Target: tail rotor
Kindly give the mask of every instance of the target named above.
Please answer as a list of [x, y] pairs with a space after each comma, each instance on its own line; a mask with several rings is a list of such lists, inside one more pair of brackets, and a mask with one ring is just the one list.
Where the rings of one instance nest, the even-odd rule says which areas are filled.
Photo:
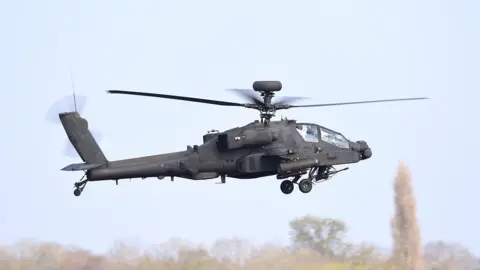
[[[72, 96], [66, 96], [60, 99], [55, 102], [50, 106], [45, 118], [45, 121], [51, 124], [61, 125], [59, 117], [59, 113], [70, 112], [77, 112], [82, 115], [87, 102], [87, 98], [85, 96], [77, 95]], [[78, 158], [79, 156], [77, 152], [67, 138], [65, 141], [65, 146], [63, 151], [63, 155], [73, 158]], [[92, 129], [92, 135], [98, 143], [103, 137], [101, 133]]]

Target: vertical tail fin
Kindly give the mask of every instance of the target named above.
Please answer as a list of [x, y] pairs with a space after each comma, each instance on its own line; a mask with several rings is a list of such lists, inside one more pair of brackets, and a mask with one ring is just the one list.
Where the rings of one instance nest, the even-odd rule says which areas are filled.
[[108, 161], [97, 143], [91, 133], [88, 127], [88, 121], [80, 116], [77, 112], [68, 112], [64, 113], [60, 113], [59, 116], [60, 120], [69, 139], [75, 149], [84, 162], [88, 164], [106, 164]]

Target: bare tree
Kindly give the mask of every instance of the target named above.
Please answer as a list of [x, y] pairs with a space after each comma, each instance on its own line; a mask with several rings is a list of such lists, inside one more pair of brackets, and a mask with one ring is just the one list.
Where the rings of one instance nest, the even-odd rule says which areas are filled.
[[453, 270], [474, 269], [478, 269], [475, 267], [479, 267], [477, 259], [468, 249], [458, 244], [454, 243], [448, 243], [441, 241], [427, 243], [424, 248], [424, 257], [426, 262], [432, 269], [439, 270]]

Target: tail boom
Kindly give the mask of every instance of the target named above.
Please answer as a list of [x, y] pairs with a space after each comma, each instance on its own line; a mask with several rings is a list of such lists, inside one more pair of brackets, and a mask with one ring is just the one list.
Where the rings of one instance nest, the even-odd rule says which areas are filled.
[[190, 179], [210, 179], [212, 175], [219, 173], [226, 174], [236, 170], [236, 164], [228, 161], [220, 162], [199, 162], [197, 154], [193, 154], [186, 151], [177, 152], [158, 155], [110, 162], [106, 166], [92, 169], [87, 172], [86, 176], [89, 181], [114, 180], [137, 178], [142, 178], [168, 176], [173, 176], [182, 177]]

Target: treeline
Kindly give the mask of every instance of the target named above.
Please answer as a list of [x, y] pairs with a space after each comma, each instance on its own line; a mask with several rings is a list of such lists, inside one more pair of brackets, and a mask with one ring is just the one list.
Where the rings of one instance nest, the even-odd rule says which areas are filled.
[[416, 218], [416, 205], [413, 193], [410, 173], [405, 165], [401, 164], [394, 182], [395, 198], [395, 214], [392, 218], [392, 228], [393, 246], [391, 252], [386, 252], [368, 243], [349, 243], [346, 239], [348, 232], [346, 224], [340, 220], [310, 216], [301, 217], [290, 222], [290, 230], [291, 244], [283, 247], [269, 245], [258, 247], [239, 239], [226, 239], [217, 241], [213, 246], [207, 247], [190, 245], [180, 240], [174, 240], [147, 250], [120, 242], [106, 254], [94, 254], [86, 250], [49, 243], [22, 242], [10, 247], [0, 247], [0, 270], [53, 270], [120, 270], [139, 269], [143, 270], [184, 269], [214, 270], [241, 269], [250, 270], [277, 269], [300, 270], [362, 270], [366, 269], [391, 270], [397, 269], [406, 270], [435, 270], [480, 269], [477, 259], [470, 251], [455, 243], [431, 242], [422, 247], [419, 227]]
[[[418, 268], [405, 268], [393, 260], [391, 254], [377, 248], [373, 245], [366, 243], [354, 244], [344, 241], [347, 231], [344, 223], [338, 220], [326, 219], [310, 216], [306, 216], [291, 222], [292, 243], [289, 247], [265, 246], [254, 246], [241, 239], [230, 239], [220, 240], [211, 247], [195, 246], [179, 240], [173, 240], [164, 244], [145, 250], [132, 244], [118, 243], [107, 254], [94, 254], [86, 250], [50, 243], [21, 242], [16, 245], [0, 248], [0, 270], [128, 270], [132, 269], [147, 270], [181, 269], [218, 270], [236, 269], [255, 270], [272, 269], [301, 270], [349, 270], [380, 269], [384, 270], [395, 269], [420, 269]], [[434, 242], [426, 245], [423, 249], [423, 260], [425, 264], [425, 269], [450, 270], [463, 269], [474, 269], [478, 266], [474, 255], [459, 245], [440, 242]]]

